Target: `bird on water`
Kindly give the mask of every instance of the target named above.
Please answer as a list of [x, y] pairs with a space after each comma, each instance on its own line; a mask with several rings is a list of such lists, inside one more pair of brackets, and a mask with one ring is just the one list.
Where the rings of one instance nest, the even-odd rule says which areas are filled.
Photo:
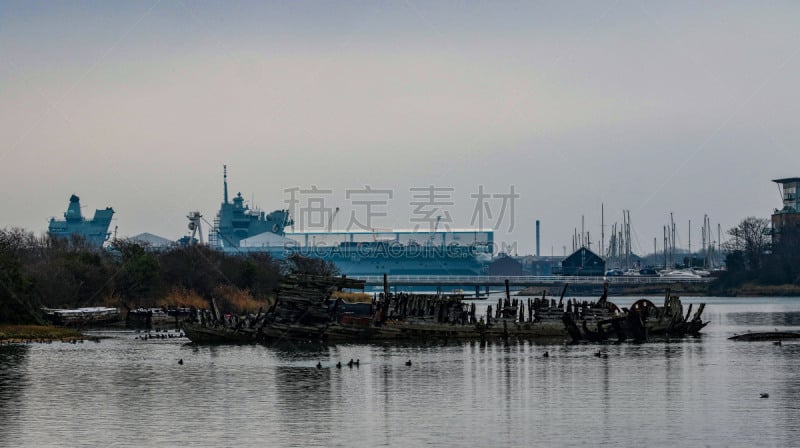
[[322, 369], [322, 365], [321, 362], [319, 362], [316, 364], [316, 368], [318, 369]]
[[409, 359], [405, 364], [406, 366], [410, 366], [412, 365], [412, 361]]

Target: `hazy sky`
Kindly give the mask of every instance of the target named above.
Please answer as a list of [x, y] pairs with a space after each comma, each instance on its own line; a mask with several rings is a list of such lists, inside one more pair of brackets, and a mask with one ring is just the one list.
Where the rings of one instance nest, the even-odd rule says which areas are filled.
[[[44, 232], [49, 217], [63, 214], [70, 194], [77, 193], [90, 216], [95, 208], [114, 206], [120, 236], [149, 232], [176, 239], [185, 233], [187, 211], [198, 209], [211, 221], [222, 199], [222, 164], [228, 164], [230, 188], [267, 211], [286, 207], [288, 187], [333, 189], [325, 205], [343, 207], [334, 227], [346, 227], [352, 207], [363, 221], [365, 207], [351, 206], [346, 189], [391, 189], [395, 192], [372, 227], [411, 227], [414, 208], [409, 187], [450, 187], [452, 227], [470, 227], [479, 185], [489, 194], [516, 192], [514, 230], [508, 234], [508, 215], [497, 237], [518, 243], [518, 253], [532, 253], [534, 220], [542, 220], [542, 254], [560, 254], [584, 216], [593, 241], [599, 238], [601, 202], [605, 204], [606, 225], [621, 220], [622, 209], [631, 209], [637, 251], [648, 252], [673, 211], [678, 225], [679, 241], [686, 246], [690, 218], [694, 247], [705, 212], [725, 229], [747, 215], [767, 216], [780, 204], [773, 178], [800, 176], [800, 2], [643, 2], [639, 1], [525, 2], [398, 1], [394, 2], [197, 2], [185, 0], [123, 2], [0, 1], [0, 227], [18, 226]], [[493, 198], [489, 205], [496, 221], [501, 202]]]

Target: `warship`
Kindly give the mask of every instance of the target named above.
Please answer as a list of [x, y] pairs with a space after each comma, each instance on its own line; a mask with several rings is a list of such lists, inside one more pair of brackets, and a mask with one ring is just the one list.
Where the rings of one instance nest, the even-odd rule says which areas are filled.
[[63, 220], [58, 220], [53, 217], [49, 220], [48, 234], [54, 238], [70, 239], [74, 237], [78, 237], [84, 240], [88, 244], [95, 247], [100, 248], [110, 236], [108, 229], [115, 210], [110, 207], [96, 210], [93, 219], [88, 220], [83, 217], [81, 210], [80, 199], [77, 195], [73, 194], [70, 198], [68, 207]]
[[294, 224], [288, 210], [276, 210], [269, 213], [250, 208], [239, 193], [230, 201], [228, 193], [227, 170], [224, 166], [223, 183], [223, 199], [209, 235], [209, 244], [218, 249], [230, 253], [267, 252], [276, 258], [283, 259], [295, 253], [305, 256], [323, 259], [334, 263], [343, 275], [477, 275], [486, 274], [493, 254], [493, 232], [484, 230], [445, 230], [421, 231], [411, 230], [373, 231], [330, 231], [286, 232]]
[[224, 166], [224, 194], [223, 201], [218, 212], [210, 238], [211, 244], [221, 248], [238, 248], [244, 239], [260, 234], [268, 233], [280, 236], [285, 234], [284, 230], [287, 226], [291, 226], [294, 222], [290, 219], [288, 210], [276, 210], [268, 214], [260, 210], [252, 209], [245, 204], [240, 191], [230, 202], [228, 197], [227, 174], [227, 167]]

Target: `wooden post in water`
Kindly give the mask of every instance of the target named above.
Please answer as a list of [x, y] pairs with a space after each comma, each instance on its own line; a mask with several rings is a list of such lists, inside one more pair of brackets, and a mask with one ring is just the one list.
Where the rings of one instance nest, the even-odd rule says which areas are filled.
[[510, 301], [510, 287], [509, 280], [507, 279], [505, 279], [505, 289], [506, 299], [509, 299]]

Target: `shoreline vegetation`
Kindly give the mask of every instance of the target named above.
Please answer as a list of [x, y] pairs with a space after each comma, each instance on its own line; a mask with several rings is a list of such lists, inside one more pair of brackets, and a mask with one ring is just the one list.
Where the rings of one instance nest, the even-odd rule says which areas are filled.
[[33, 342], [56, 342], [54, 341], [68, 342], [81, 340], [85, 340], [88, 338], [75, 329], [50, 325], [0, 325], [0, 343], [5, 344], [11, 344]]
[[[43, 325], [47, 323], [41, 308], [68, 309], [100, 306], [117, 307], [123, 312], [139, 308], [164, 307], [208, 308], [213, 297], [221, 312], [240, 315], [268, 309], [273, 303], [280, 279], [288, 273], [339, 274], [334, 265], [327, 261], [296, 256], [280, 262], [265, 253], [253, 253], [230, 255], [202, 245], [177, 246], [164, 250], [156, 250], [129, 240], [113, 240], [105, 250], [91, 246], [79, 238], [67, 240], [36, 235], [21, 229], [0, 229], [0, 325]], [[21, 329], [14, 330], [21, 338], [32, 339], [48, 334], [47, 326], [35, 331], [29, 326], [30, 334]]]
[[[227, 254], [202, 245], [177, 246], [166, 250], [154, 250], [130, 240], [113, 240], [106, 249], [92, 247], [78, 237], [67, 240], [36, 235], [22, 229], [0, 229], [0, 325], [46, 324], [41, 308], [76, 308], [96, 306], [118, 307], [123, 311], [144, 307], [164, 306], [206, 308], [214, 297], [221, 312], [240, 315], [268, 309], [274, 303], [279, 281], [290, 272], [323, 275], [339, 275], [333, 262], [295, 255], [284, 261], [278, 261], [265, 253]], [[780, 228], [780, 239], [771, 240], [769, 220], [749, 217], [727, 232], [731, 238], [724, 244], [726, 272], [707, 285], [677, 284], [668, 286], [675, 294], [731, 297], [742, 296], [800, 296], [800, 226]], [[668, 285], [639, 285], [612, 293], [616, 295], [661, 295]], [[351, 301], [369, 301], [369, 296], [352, 295], [343, 299]], [[526, 293], [539, 295], [543, 287], [531, 287]]]

